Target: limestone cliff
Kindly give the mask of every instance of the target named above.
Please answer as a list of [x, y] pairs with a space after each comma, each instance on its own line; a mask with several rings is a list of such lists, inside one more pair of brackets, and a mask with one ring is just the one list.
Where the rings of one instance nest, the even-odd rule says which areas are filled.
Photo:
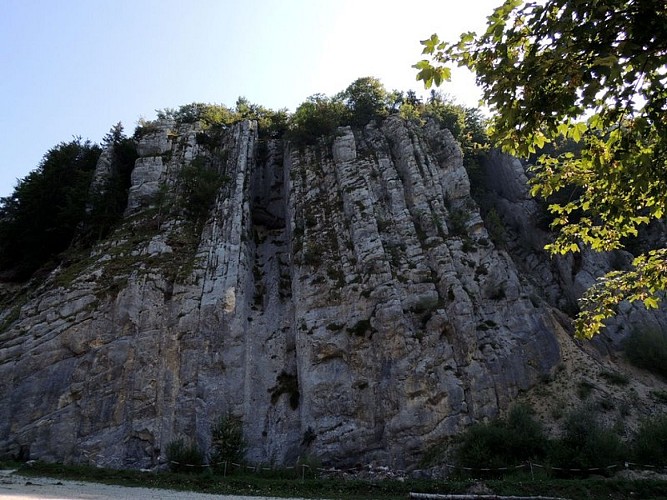
[[[496, 415], [523, 392], [550, 375], [561, 360], [560, 338], [566, 337], [557, 316], [507, 252], [494, 247], [473, 200], [460, 149], [449, 132], [432, 124], [419, 128], [394, 116], [363, 129], [342, 128], [332, 142], [297, 148], [277, 138], [259, 138], [255, 122], [244, 121], [215, 134], [165, 119], [140, 141], [124, 223], [90, 253], [70, 258], [32, 291], [17, 295], [0, 317], [0, 391], [0, 453], [116, 467], [151, 467], [162, 463], [168, 442], [187, 436], [208, 449], [211, 424], [226, 412], [242, 417], [252, 462], [292, 463], [299, 456], [319, 456], [326, 464], [371, 461], [401, 468], [415, 464], [425, 450], [473, 422]], [[222, 180], [212, 211], [196, 224], [182, 208], [182, 168], [194, 164], [217, 170]], [[103, 155], [96, 179], [108, 169]]]

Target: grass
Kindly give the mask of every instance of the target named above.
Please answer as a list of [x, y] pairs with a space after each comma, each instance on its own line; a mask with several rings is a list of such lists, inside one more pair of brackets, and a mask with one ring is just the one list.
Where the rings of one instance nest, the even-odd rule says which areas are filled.
[[660, 403], [667, 404], [667, 391], [663, 391], [657, 390], [658, 391], [653, 391], [652, 390], [651, 395], [653, 399]]
[[21, 305], [15, 305], [2, 321], [0, 321], [0, 333], [2, 333], [10, 327], [13, 323], [19, 319], [21, 309]]
[[[289, 471], [262, 473], [238, 473], [224, 477], [210, 473], [196, 474], [180, 474], [167, 472], [147, 473], [131, 470], [116, 470], [79, 466], [37, 463], [29, 467], [17, 464], [21, 474], [94, 482], [132, 487], [145, 487], [218, 494], [237, 495], [291, 496], [311, 498], [364, 499], [376, 498], [391, 499], [406, 499], [410, 492], [453, 494], [465, 493], [477, 480], [444, 481], [440, 480], [357, 480], [327, 479], [307, 477], [303, 479], [293, 470]], [[534, 478], [527, 472], [500, 480], [487, 480], [484, 484], [498, 495], [543, 495], [571, 498], [606, 499], [645, 498], [667, 498], [667, 481], [649, 480], [595, 479], [554, 479]]]
[[624, 374], [614, 371], [608, 370], [604, 370], [600, 372], [600, 376], [607, 380], [611, 384], [619, 386], [624, 386], [629, 384], [630, 380], [628, 376]]

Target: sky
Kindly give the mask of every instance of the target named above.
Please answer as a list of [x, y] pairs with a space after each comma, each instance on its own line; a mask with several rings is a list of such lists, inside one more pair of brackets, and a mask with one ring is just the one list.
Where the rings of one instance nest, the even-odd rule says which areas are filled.
[[[233, 107], [239, 95], [268, 108], [292, 110], [314, 93], [335, 94], [360, 77], [375, 76], [389, 89], [424, 91], [411, 66], [422, 58], [420, 41], [437, 32], [442, 40], [455, 41], [463, 31], [482, 31], [486, 18], [501, 0], [105, 0], [0, 0], [0, 197], [10, 195], [18, 180], [37, 167], [44, 154], [54, 146], [78, 136], [99, 143], [114, 124], [121, 121], [130, 136], [140, 118], [154, 119], [156, 109], [173, 108], [193, 102], [219, 103]], [[442, 90], [464, 105], [477, 106], [480, 97], [472, 75], [462, 68]]]

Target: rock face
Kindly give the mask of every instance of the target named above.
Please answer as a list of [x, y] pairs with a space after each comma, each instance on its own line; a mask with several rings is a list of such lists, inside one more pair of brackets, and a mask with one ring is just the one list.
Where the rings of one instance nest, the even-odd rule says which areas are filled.
[[[259, 137], [255, 122], [241, 122], [217, 134], [207, 134], [197, 126], [164, 121], [141, 140], [124, 223], [89, 255], [61, 266], [36, 289], [16, 300], [0, 315], [0, 395], [0, 454], [117, 467], [151, 467], [163, 462], [167, 444], [184, 436], [209, 449], [211, 424], [227, 413], [242, 417], [250, 462], [292, 463], [300, 456], [318, 456], [325, 463], [341, 464], [372, 461], [396, 467], [413, 466], [427, 449], [471, 423], [497, 414], [559, 364], [558, 325], [549, 308], [537, 303], [510, 255], [492, 244], [471, 194], [460, 150], [450, 133], [432, 124], [419, 128], [392, 117], [362, 130], [342, 128], [332, 142], [299, 149], [277, 139]], [[223, 181], [209, 215], [194, 222], [183, 205], [183, 169], [190, 164], [217, 170]]]
[[[502, 222], [506, 247], [520, 274], [532, 288], [534, 293], [551, 305], [572, 315], [577, 311], [577, 301], [599, 276], [613, 270], [629, 269], [634, 256], [625, 250], [606, 253], [596, 252], [584, 247], [579, 254], [570, 254], [564, 257], [547, 255], [544, 247], [552, 237], [547, 229], [548, 223], [544, 222], [547, 212], [545, 207], [539, 205], [538, 201], [530, 196], [525, 167], [516, 159], [492, 150], [485, 158], [482, 177], [485, 183], [487, 202], [498, 214]], [[623, 303], [616, 317], [610, 319], [604, 331], [593, 342], [600, 349], [605, 350], [605, 345], [618, 350], [627, 335], [636, 327], [667, 331], [667, 312], [664, 308], [648, 311], [639, 303], [631, 304]], [[638, 244], [652, 249], [667, 246], [667, 231], [663, 221], [654, 221], [650, 227], [644, 229], [640, 235]]]

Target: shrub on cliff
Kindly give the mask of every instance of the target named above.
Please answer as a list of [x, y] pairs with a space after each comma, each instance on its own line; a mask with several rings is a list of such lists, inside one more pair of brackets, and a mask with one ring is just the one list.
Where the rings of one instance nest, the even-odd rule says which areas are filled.
[[402, 118], [421, 124], [428, 118], [434, 119], [441, 127], [449, 129], [456, 139], [460, 141], [466, 155], [480, 151], [488, 142], [485, 130], [484, 119], [478, 109], [461, 106], [442, 93], [432, 92], [426, 103], [417, 97], [414, 91], [401, 92], [397, 91], [388, 92], [378, 78], [364, 77], [353, 81], [346, 89], [332, 97], [321, 94], [311, 96], [297, 108], [295, 112], [289, 119], [289, 140], [298, 145], [315, 144], [319, 137], [333, 137], [339, 126], [350, 125], [361, 128], [374, 120], [382, 120], [392, 113], [398, 113]]
[[188, 165], [184, 166], [181, 170], [179, 175], [182, 186], [183, 198], [187, 216], [195, 222], [202, 222], [202, 219], [207, 216], [210, 209], [215, 201], [218, 191], [224, 183], [224, 178], [214, 168], [207, 164], [203, 157], [197, 157]]
[[392, 97], [377, 78], [369, 77], [364, 77], [356, 80], [343, 91], [333, 97], [329, 97], [322, 94], [316, 94], [310, 97], [296, 109], [290, 120], [289, 135], [290, 140], [298, 145], [313, 144], [321, 137], [333, 137], [338, 127], [343, 125], [364, 126], [372, 120], [385, 118], [389, 113], [392, 101]]
[[157, 110], [157, 119], [171, 119], [181, 124], [200, 122], [203, 129], [218, 129], [226, 127], [242, 120], [254, 120], [258, 122], [260, 134], [266, 134], [273, 137], [280, 136], [287, 129], [288, 115], [287, 110], [283, 109], [277, 111], [252, 103], [244, 97], [239, 97], [234, 108], [230, 108], [222, 104], [199, 103], [195, 102], [181, 106], [177, 109], [166, 108], [161, 110]]
[[629, 335], [624, 344], [625, 354], [628, 360], [634, 365], [638, 367], [667, 378], [667, 333], [658, 330], [645, 328], [643, 329], [636, 329]]
[[289, 139], [297, 145], [313, 144], [321, 137], [330, 137], [334, 135], [337, 128], [345, 123], [347, 118], [347, 109], [342, 101], [336, 98], [330, 98], [322, 94], [316, 94], [311, 96], [297, 108], [290, 120], [289, 135]]
[[465, 107], [456, 103], [448, 96], [439, 92], [431, 91], [431, 95], [427, 101], [422, 107], [421, 114], [424, 118], [428, 117], [436, 120], [441, 127], [448, 129], [457, 140], [459, 140], [465, 128], [466, 112]]

